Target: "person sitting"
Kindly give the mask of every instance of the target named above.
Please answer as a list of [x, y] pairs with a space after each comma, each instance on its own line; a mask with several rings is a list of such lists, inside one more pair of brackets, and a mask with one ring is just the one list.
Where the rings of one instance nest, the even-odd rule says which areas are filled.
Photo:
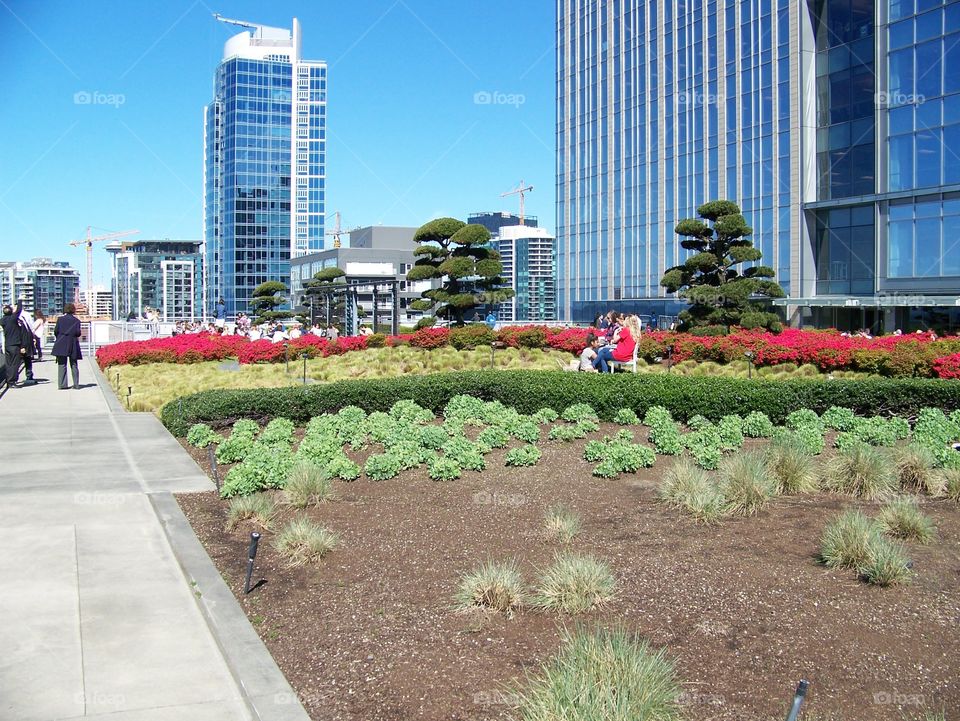
[[299, 324], [295, 324], [290, 328], [289, 335], [290, 340], [294, 340], [301, 337], [302, 333]]
[[599, 349], [592, 365], [601, 373], [606, 373], [610, 371], [609, 361], [628, 362], [632, 360], [636, 344], [640, 337], [640, 322], [638, 316], [631, 315], [625, 320], [623, 325], [615, 331], [612, 344]]
[[593, 363], [597, 357], [598, 349], [600, 346], [600, 339], [593, 333], [589, 333], [586, 337], [586, 347], [581, 351], [578, 371], [583, 372], [597, 372], [596, 368], [594, 368]]
[[616, 332], [622, 327], [624, 320], [624, 314], [613, 311], [610, 311], [608, 315], [608, 323], [603, 336], [605, 345], [611, 345], [616, 342], [614, 339]]
[[289, 340], [289, 335], [285, 332], [283, 327], [281, 324], [277, 324], [273, 333], [272, 334], [271, 339], [273, 343], [279, 343], [284, 341]]

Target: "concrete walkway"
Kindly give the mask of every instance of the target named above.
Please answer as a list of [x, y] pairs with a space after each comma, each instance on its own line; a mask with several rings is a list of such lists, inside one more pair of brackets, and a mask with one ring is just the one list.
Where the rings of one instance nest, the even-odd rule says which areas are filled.
[[[166, 529], [155, 508], [157, 498], [165, 498], [174, 515], [180, 515], [167, 493], [213, 489], [208, 479], [153, 415], [112, 412], [89, 361], [81, 362], [81, 390], [57, 390], [55, 364], [51, 359], [35, 367], [36, 377], [50, 380], [35, 387], [9, 389], [0, 400], [0, 579], [0, 719], [21, 721], [88, 718], [133, 721], [189, 720], [194, 721], [239, 721], [253, 718], [257, 710], [220, 637], [213, 634], [208, 611], [198, 599], [205, 590], [187, 581]], [[288, 717], [300, 704], [288, 694], [277, 701]], [[249, 641], [250, 625], [234, 612], [230, 620]], [[223, 599], [229, 594], [216, 573], [210, 583]], [[234, 628], [227, 626], [217, 631], [228, 637]], [[274, 666], [268, 654], [263, 666]]]

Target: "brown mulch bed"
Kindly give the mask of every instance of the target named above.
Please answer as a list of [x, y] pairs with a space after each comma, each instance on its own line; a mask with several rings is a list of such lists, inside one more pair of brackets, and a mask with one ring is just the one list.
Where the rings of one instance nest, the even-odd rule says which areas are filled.
[[[199, 537], [314, 720], [495, 719], [511, 717], [510, 685], [520, 682], [557, 650], [562, 629], [585, 624], [624, 624], [673, 656], [685, 690], [686, 718], [693, 720], [769, 720], [784, 717], [799, 678], [812, 682], [804, 718], [903, 721], [929, 710], [960, 709], [960, 508], [948, 501], [926, 500], [922, 507], [936, 522], [940, 537], [930, 546], [907, 545], [916, 571], [912, 585], [879, 589], [859, 582], [851, 572], [834, 572], [817, 564], [818, 538], [827, 520], [856, 501], [835, 495], [779, 498], [759, 516], [703, 527], [655, 502], [655, 485], [673, 459], [658, 456], [656, 467], [614, 480], [593, 479], [580, 441], [569, 444], [542, 442], [543, 458], [533, 469], [504, 468], [502, 450], [487, 456], [488, 469], [449, 483], [432, 482], [423, 468], [384, 482], [337, 483], [338, 499], [308, 513], [340, 535], [340, 546], [313, 568], [286, 569], [265, 532], [253, 579], [267, 581], [246, 597], [242, 588], [250, 524], [225, 533], [226, 504], [211, 493], [177, 497]], [[487, 559], [517, 558], [530, 586], [560, 547], [540, 533], [545, 509], [559, 502], [575, 509], [584, 521], [570, 548], [604, 558], [620, 580], [617, 600], [604, 609], [573, 618], [522, 610], [512, 618], [454, 611], [451, 599], [461, 575]], [[187, 448], [204, 467], [207, 453]]]

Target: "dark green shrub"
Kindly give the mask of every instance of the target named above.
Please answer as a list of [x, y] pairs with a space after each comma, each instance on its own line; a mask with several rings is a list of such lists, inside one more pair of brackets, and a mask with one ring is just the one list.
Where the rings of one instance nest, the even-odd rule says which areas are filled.
[[820, 414], [835, 405], [847, 407], [862, 415], [894, 414], [913, 418], [926, 406], [952, 411], [960, 408], [960, 382], [936, 379], [790, 380], [774, 381], [713, 377], [686, 377], [664, 374], [578, 374], [559, 371], [475, 371], [370, 380], [343, 381], [331, 384], [243, 390], [213, 390], [185, 397], [167, 404], [161, 412], [161, 420], [172, 433], [183, 437], [194, 423], [203, 422], [221, 429], [240, 417], [261, 420], [283, 417], [305, 424], [311, 417], [353, 404], [367, 411], [386, 411], [399, 399], [410, 399], [437, 413], [456, 395], [465, 394], [487, 401], [498, 400], [526, 415], [547, 407], [561, 411], [578, 402], [588, 403], [603, 420], [612, 420], [619, 408], [632, 407], [641, 416], [654, 405], [662, 406], [681, 422], [698, 413], [717, 422], [733, 408], [741, 415], [760, 410], [778, 424], [794, 411], [806, 407]]

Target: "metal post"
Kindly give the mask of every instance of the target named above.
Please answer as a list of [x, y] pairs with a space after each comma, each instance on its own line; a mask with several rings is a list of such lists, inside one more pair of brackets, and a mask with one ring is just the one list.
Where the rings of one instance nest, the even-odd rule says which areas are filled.
[[290, 359], [289, 348], [289, 343], [284, 341], [285, 359], [286, 369], [285, 371], [288, 376], [289, 374], [289, 363]]
[[218, 467], [216, 458], [215, 445], [212, 444], [208, 446], [208, 459], [216, 490], [219, 496], [220, 489], [220, 485]]
[[373, 332], [377, 332], [378, 321], [379, 317], [378, 308], [378, 289], [376, 283], [372, 287], [372, 296], [373, 304], [372, 308], [373, 320]]
[[670, 373], [672, 369], [672, 346], [668, 346], [667, 351], [667, 363], [668, 373]]
[[128, 386], [128, 391], [126, 399], [126, 403], [127, 409], [128, 411], [130, 407], [130, 398], [132, 394], [132, 386]]
[[809, 686], [809, 682], [805, 680], [801, 680], [797, 688], [791, 709], [787, 717], [786, 721], [797, 721], [801, 706], [804, 700]]
[[399, 335], [400, 294], [399, 289], [399, 281], [394, 280], [391, 285], [392, 291], [392, 316], [391, 331], [393, 335]]
[[303, 385], [306, 385], [307, 381], [307, 363], [308, 353], [306, 350], [303, 354]]
[[495, 347], [493, 343], [491, 343], [490, 347], [491, 351], [491, 355], [490, 366], [491, 369], [494, 369], [495, 365]]
[[754, 355], [752, 351], [746, 351], [744, 354], [747, 360], [748, 364], [748, 379], [752, 379], [752, 367], [753, 363], [752, 362]]
[[251, 532], [251, 537], [248, 552], [248, 561], [245, 579], [244, 591], [247, 595], [251, 590], [250, 583], [260, 537], [260, 533], [256, 532]]

